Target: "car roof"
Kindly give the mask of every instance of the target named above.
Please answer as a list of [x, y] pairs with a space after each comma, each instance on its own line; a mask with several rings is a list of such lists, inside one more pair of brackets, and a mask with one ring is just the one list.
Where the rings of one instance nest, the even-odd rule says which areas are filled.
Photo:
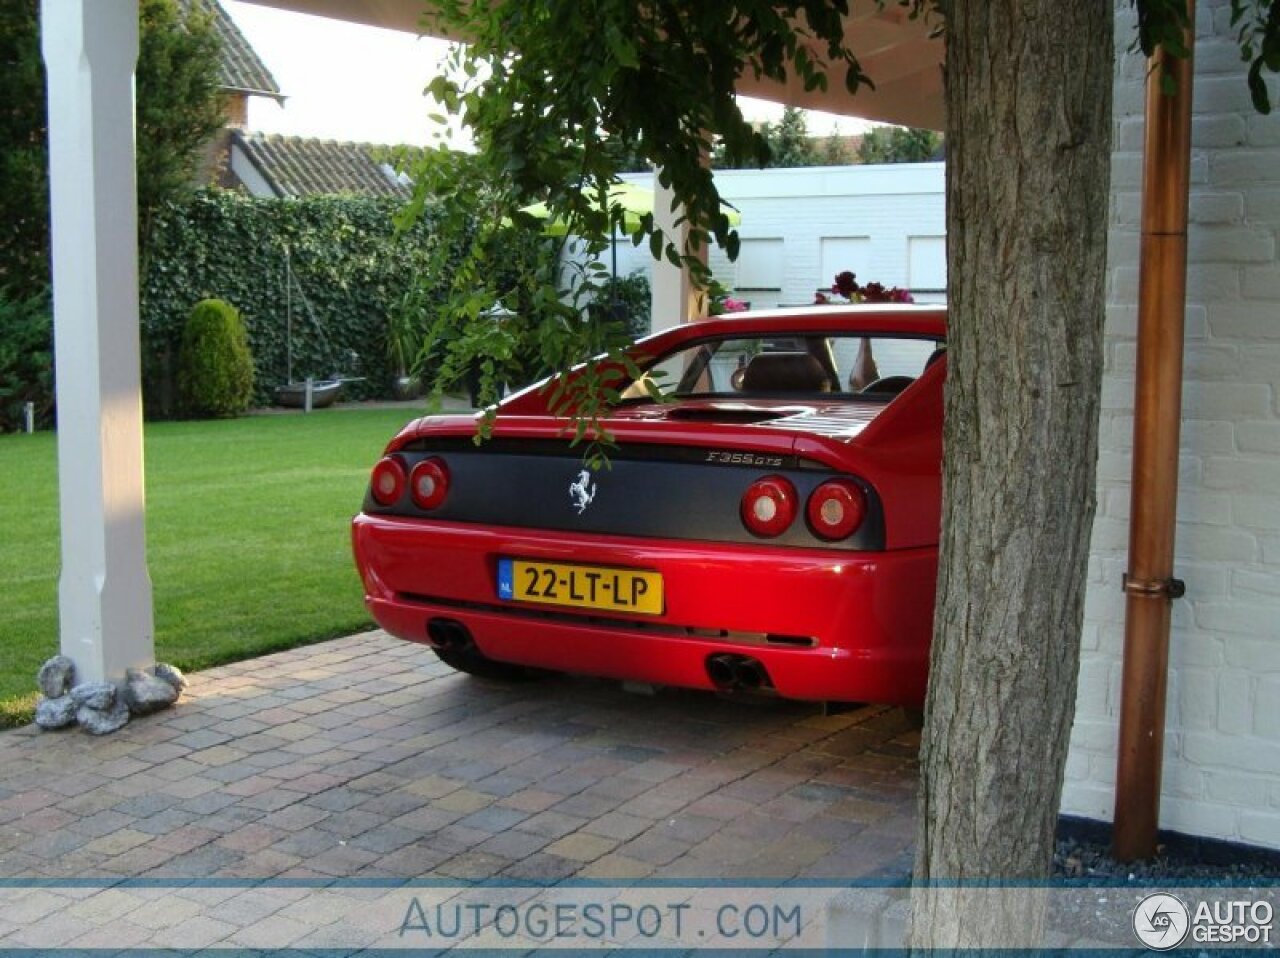
[[856, 304], [852, 305], [825, 305], [755, 310], [703, 318], [661, 331], [640, 341], [666, 349], [675, 348], [685, 342], [725, 336], [805, 331], [817, 334], [858, 333], [888, 335], [909, 335], [944, 338], [946, 331], [946, 307], [938, 304]]

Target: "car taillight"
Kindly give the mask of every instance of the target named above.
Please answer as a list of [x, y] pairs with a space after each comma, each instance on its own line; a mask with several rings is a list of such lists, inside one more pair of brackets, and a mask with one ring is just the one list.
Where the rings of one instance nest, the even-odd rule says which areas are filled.
[[409, 477], [410, 492], [414, 503], [421, 509], [428, 510], [437, 508], [445, 499], [449, 486], [449, 474], [447, 466], [443, 460], [434, 457], [419, 462], [413, 469]]
[[859, 486], [847, 480], [834, 480], [823, 483], [809, 497], [806, 513], [810, 529], [820, 538], [831, 541], [843, 539], [853, 533], [862, 523], [867, 513], [867, 503], [865, 494]]
[[768, 476], [753, 483], [743, 496], [740, 512], [743, 523], [749, 531], [758, 536], [768, 538], [775, 537], [786, 531], [794, 519], [797, 506], [797, 494], [793, 485], [786, 479], [780, 476]]
[[406, 474], [401, 462], [397, 457], [388, 456], [380, 460], [374, 467], [371, 478], [371, 493], [374, 499], [380, 506], [393, 506], [402, 496], [406, 483]]

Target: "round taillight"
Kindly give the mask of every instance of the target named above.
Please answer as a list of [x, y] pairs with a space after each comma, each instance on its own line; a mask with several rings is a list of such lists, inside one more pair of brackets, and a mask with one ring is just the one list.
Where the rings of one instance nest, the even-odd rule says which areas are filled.
[[753, 483], [743, 496], [740, 511], [742, 520], [747, 529], [757, 536], [768, 538], [779, 536], [790, 526], [796, 514], [797, 496], [794, 486], [786, 479], [780, 476], [768, 476]]
[[371, 492], [374, 499], [380, 506], [393, 506], [402, 496], [406, 482], [405, 470], [400, 460], [396, 457], [388, 456], [380, 460], [373, 469], [371, 480]]
[[850, 535], [862, 524], [867, 512], [867, 503], [865, 494], [859, 486], [852, 482], [844, 480], [834, 480], [821, 484], [809, 497], [806, 511], [809, 526], [818, 537], [831, 541], [843, 539]]
[[413, 468], [409, 479], [410, 491], [414, 504], [423, 510], [432, 510], [441, 505], [447, 494], [449, 486], [449, 471], [444, 461], [433, 457], [420, 462]]

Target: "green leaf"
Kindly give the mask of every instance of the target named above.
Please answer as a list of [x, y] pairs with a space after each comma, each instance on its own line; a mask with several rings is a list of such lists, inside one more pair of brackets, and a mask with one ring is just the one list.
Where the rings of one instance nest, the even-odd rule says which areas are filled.
[[1271, 109], [1269, 93], [1261, 72], [1263, 65], [1261, 58], [1254, 61], [1249, 70], [1247, 82], [1253, 106], [1260, 113], [1266, 115], [1270, 113]]
[[731, 261], [736, 261], [740, 252], [740, 238], [737, 231], [732, 231], [727, 235], [725, 246], [725, 250], [728, 257]]

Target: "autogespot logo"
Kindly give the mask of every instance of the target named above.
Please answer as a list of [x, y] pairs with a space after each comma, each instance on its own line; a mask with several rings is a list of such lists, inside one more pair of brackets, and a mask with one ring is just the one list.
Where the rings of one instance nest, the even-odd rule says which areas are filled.
[[1170, 950], [1181, 944], [1187, 936], [1190, 924], [1190, 914], [1186, 905], [1177, 897], [1163, 893], [1148, 895], [1139, 903], [1133, 914], [1133, 929], [1139, 940], [1148, 948], [1160, 951]]

